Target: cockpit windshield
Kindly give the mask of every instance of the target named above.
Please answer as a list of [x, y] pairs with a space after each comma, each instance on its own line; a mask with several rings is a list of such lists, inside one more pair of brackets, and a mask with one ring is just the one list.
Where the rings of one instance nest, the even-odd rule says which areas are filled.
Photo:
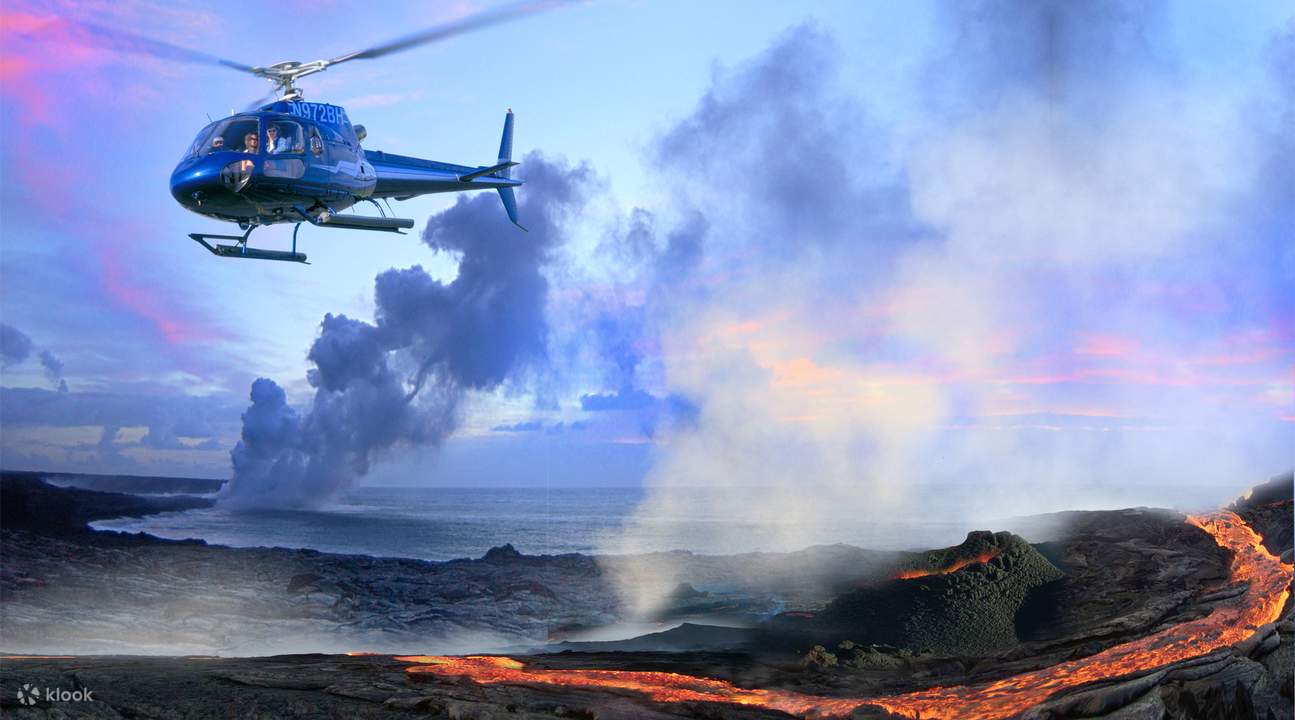
[[198, 143], [203, 146], [197, 150], [198, 154], [206, 154], [219, 151], [240, 152], [258, 154], [260, 149], [260, 120], [254, 117], [232, 117], [218, 123], [210, 133], [200, 137]]
[[190, 157], [200, 154], [207, 147], [206, 142], [216, 124], [212, 123], [201, 130], [195, 138], [193, 142], [185, 154], [185, 158]]

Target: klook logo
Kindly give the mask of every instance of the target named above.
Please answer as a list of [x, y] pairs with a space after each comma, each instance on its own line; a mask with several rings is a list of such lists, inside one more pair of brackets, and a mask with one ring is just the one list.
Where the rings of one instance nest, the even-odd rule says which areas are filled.
[[32, 706], [42, 699], [48, 702], [88, 702], [93, 700], [92, 691], [87, 689], [69, 690], [58, 688], [45, 688], [43, 693], [37, 688], [33, 687], [29, 684], [24, 684], [17, 692], [17, 700], [23, 705]]

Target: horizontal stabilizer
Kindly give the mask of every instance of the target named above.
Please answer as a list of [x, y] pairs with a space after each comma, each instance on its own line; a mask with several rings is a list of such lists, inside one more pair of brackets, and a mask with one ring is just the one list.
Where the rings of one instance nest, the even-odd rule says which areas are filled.
[[519, 164], [518, 162], [510, 161], [504, 161], [490, 167], [484, 168], [459, 176], [459, 180], [463, 182], [468, 182], [482, 176], [491, 175], [506, 170]]

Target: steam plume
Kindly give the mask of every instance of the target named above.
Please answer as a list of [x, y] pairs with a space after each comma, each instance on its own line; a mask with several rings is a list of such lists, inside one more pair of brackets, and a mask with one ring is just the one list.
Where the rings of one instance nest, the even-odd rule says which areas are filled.
[[224, 500], [235, 507], [268, 504], [304, 507], [324, 500], [367, 472], [375, 456], [397, 445], [436, 445], [457, 427], [459, 404], [467, 391], [488, 391], [505, 383], [522, 381], [526, 371], [545, 362], [547, 331], [545, 309], [548, 286], [542, 269], [565, 238], [562, 228], [567, 215], [580, 207], [589, 171], [531, 154], [526, 160], [528, 188], [522, 207], [530, 232], [523, 234], [508, 224], [493, 194], [460, 199], [453, 207], [429, 219], [422, 240], [434, 250], [460, 254], [458, 277], [446, 284], [434, 279], [421, 266], [384, 271], [375, 280], [375, 320], [371, 323], [341, 315], [326, 315], [307, 357], [314, 365], [306, 377], [315, 392], [311, 406], [302, 415], [287, 403], [285, 391], [270, 379], [261, 378], [252, 385], [251, 404], [243, 419], [242, 438], [231, 454], [234, 473]]
[[[0, 366], [7, 368], [25, 362], [35, 349], [34, 341], [22, 331], [8, 324], [0, 323]], [[67, 384], [63, 377], [63, 363], [48, 349], [41, 349], [38, 353], [38, 358], [50, 383], [61, 392], [68, 391]]]
[[[663, 519], [724, 518], [713, 537], [678, 537], [678, 546], [788, 548], [843, 539], [834, 530], [866, 527], [906, 509], [931, 519], [1006, 515], [1102, 502], [1100, 488], [1135, 480], [1180, 484], [1244, 482], [1290, 460], [1279, 452], [1279, 409], [1222, 394], [1235, 380], [1220, 375], [1228, 326], [1263, 335], [1268, 348], [1290, 350], [1291, 280], [1288, 235], [1275, 230], [1293, 207], [1292, 185], [1266, 182], [1272, 167], [1290, 167], [1289, 143], [1267, 120], [1290, 110], [1268, 106], [1219, 122], [1212, 97], [1180, 92], [1160, 10], [1155, 5], [990, 2], [947, 5], [947, 42], [930, 64], [931, 109], [911, 142], [900, 142], [869, 122], [862, 100], [843, 91], [831, 71], [840, 64], [830, 38], [809, 27], [794, 30], [750, 64], [719, 76], [693, 113], [664, 135], [657, 147], [659, 169], [681, 189], [680, 200], [711, 222], [701, 268], [710, 291], [675, 295], [660, 339], [666, 386], [701, 407], [694, 427], [667, 439], [648, 478], [649, 495], [627, 527], [603, 546], [611, 554], [659, 548]], [[680, 580], [668, 556], [622, 565], [625, 598], [646, 611]], [[956, 505], [917, 495], [916, 486], [969, 481], [979, 489], [969, 504]], [[1055, 431], [1077, 416], [1101, 428]], [[1228, 304], [1195, 305], [1184, 287]], [[1255, 369], [1280, 379], [1280, 363], [1264, 360]]]

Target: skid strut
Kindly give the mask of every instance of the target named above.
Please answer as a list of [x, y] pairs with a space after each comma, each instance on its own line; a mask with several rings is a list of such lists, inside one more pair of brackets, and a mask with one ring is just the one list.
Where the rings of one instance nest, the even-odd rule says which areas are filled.
[[[307, 254], [296, 252], [296, 226], [294, 230], [292, 251], [284, 251], [268, 250], [248, 247], [247, 240], [255, 226], [250, 226], [243, 235], [226, 235], [195, 233], [190, 233], [189, 237], [200, 244], [213, 254], [222, 257], [268, 260], [296, 262], [307, 264]], [[231, 240], [236, 242], [232, 245], [208, 243], [207, 239], [218, 240]]]

